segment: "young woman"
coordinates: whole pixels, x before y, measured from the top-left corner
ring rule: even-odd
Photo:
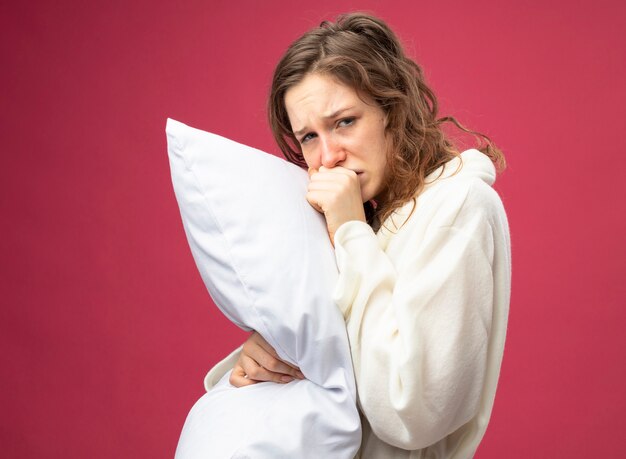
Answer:
[[[505,211],[493,187],[496,169],[505,167],[502,153],[483,135],[471,132],[483,142],[479,150],[459,151],[441,128],[446,121],[469,133],[452,117],[438,118],[436,97],[425,82],[421,68],[404,53],[396,36],[382,20],[362,14],[350,14],[310,31],[291,45],[275,70],[269,103],[269,119],[276,140],[287,159],[309,169],[310,179],[307,201],[325,216],[329,234],[335,247],[340,279],[333,296],[344,315],[349,336],[363,422],[362,458],[472,458],[486,428],[493,403],[504,345],[510,293],[510,243]],[[288,382],[306,376],[282,361],[260,335],[253,333],[238,354],[230,380],[236,387],[263,381]]]

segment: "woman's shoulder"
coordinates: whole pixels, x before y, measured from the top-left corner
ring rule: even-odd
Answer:
[[[489,157],[483,153],[475,149],[470,149],[461,153],[428,175],[425,179],[423,188],[420,194],[422,196],[435,189],[444,189],[454,187],[466,187],[472,183],[481,183],[491,188],[495,182],[496,178],[496,170],[494,165]]]
[[[478,150],[471,149],[465,151],[426,177],[424,189],[417,198],[418,205],[434,201],[440,206],[446,207],[477,206],[501,203],[500,199],[497,193],[493,188],[496,178],[496,169],[490,158]]]
[[[483,219],[490,220],[494,219],[499,220],[504,213],[504,208],[498,194],[492,187],[496,177],[495,167],[489,158],[478,150],[467,150],[432,173],[427,178],[423,189],[415,199],[408,202],[393,213],[384,226],[398,227],[402,226],[413,227],[428,227],[463,226],[468,220]]]

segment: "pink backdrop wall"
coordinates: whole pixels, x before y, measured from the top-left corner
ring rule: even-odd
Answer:
[[[110,0],[106,2],[5,2],[0,8],[2,164],[0,168],[1,272],[0,440],[5,458],[172,458],[185,415],[201,393],[204,371],[245,338],[211,304],[188,250],[169,177],[164,129],[167,116],[275,153],[266,123],[264,105],[272,69],[285,47],[304,30],[342,11],[365,9],[384,17],[399,32],[411,54],[421,62],[447,113],[455,114],[469,126],[488,133],[505,151],[510,165],[497,184],[510,218],[514,267],[509,334],[492,422],[476,458],[580,458],[621,456],[626,404],[624,385],[626,356],[624,339],[625,255],[624,169],[626,112],[626,7],[619,1],[438,2],[328,1],[305,2],[206,1],[168,2]]]

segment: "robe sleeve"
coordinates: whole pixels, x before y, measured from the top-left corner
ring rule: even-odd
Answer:
[[[362,222],[353,221],[343,224],[335,234],[336,257],[340,275],[334,294],[335,301],[344,314],[351,346],[360,405],[374,432],[381,440],[399,448],[410,450],[421,449],[440,440],[473,418],[478,411],[487,367],[487,355],[493,304],[493,235],[489,222],[479,214],[450,225],[436,225],[423,232],[402,229],[392,236],[402,249],[392,260],[383,249],[370,226]]]

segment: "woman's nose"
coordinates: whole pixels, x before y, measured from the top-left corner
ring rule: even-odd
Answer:
[[[339,143],[335,142],[331,137],[322,138],[321,145],[321,157],[320,159],[321,165],[328,168],[332,168],[338,165],[346,159],[345,151]]]

